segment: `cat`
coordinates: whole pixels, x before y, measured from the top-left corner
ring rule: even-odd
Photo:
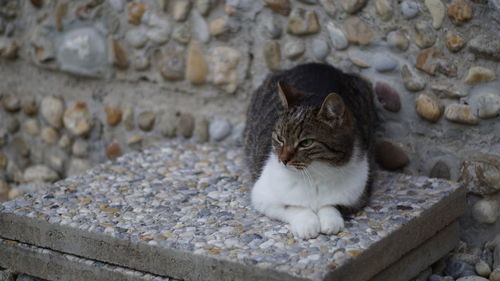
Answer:
[[[374,104],[371,83],[356,75],[344,73],[330,65],[317,63],[309,63],[296,66],[290,69],[270,74],[252,96],[247,113],[247,121],[244,136],[244,151],[253,186],[251,194],[251,201],[254,208],[267,216],[290,224],[290,229],[295,236],[304,239],[317,237],[320,233],[329,234],[336,234],[344,228],[344,220],[342,215],[357,211],[366,204],[370,189],[373,158],[374,135],[378,120]]]

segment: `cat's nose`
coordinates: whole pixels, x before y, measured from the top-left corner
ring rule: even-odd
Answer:
[[[283,147],[280,153],[279,157],[279,161],[283,163],[285,166],[293,157],[293,148],[291,147],[286,146],[284,147]]]

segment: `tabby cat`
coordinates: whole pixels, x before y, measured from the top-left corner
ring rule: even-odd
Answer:
[[[356,75],[345,73],[327,64],[309,63],[269,75],[252,97],[247,114],[247,123],[245,133],[245,153],[248,166],[254,185],[251,196],[253,206],[267,216],[289,223],[294,236],[305,239],[317,237],[319,233],[335,234],[344,228],[344,221],[340,210],[344,213],[357,210],[365,205],[369,192],[373,154],[374,134],[377,118],[370,83]]]

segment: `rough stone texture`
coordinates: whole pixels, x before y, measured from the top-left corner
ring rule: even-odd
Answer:
[[[482,57],[495,60],[500,62],[500,36],[497,34],[480,34],[475,37],[470,41],[468,45],[470,50],[474,53]]]
[[[175,281],[174,279],[166,278],[155,275],[111,265],[75,256],[37,247],[27,244],[0,238],[0,266],[5,267],[49,280],[62,280],[85,281],[91,280],[98,281],[117,281],[121,280],[134,281]],[[12,272],[0,270],[0,280],[5,281],[17,281]],[[41,280],[32,278],[24,281],[32,281]]]
[[[16,112],[20,110],[21,106],[21,100],[18,95],[19,94],[7,94],[9,95],[5,95],[2,99],[2,104],[4,109],[9,112]]]
[[[450,179],[451,178],[450,173],[450,169],[448,165],[443,161],[439,160],[440,161],[436,162],[430,172],[429,177],[434,178]]]
[[[375,146],[375,158],[378,164],[383,168],[387,170],[397,170],[404,167],[409,163],[409,159],[405,151],[398,146],[390,142],[386,141],[378,141]]]
[[[208,72],[208,66],[202,51],[200,48],[199,43],[195,41],[196,42],[192,42],[188,50],[187,56],[186,71],[186,76],[189,81],[193,84],[198,85],[204,83],[206,79]]]
[[[373,30],[357,17],[351,17],[346,20],[345,23],[346,36],[349,41],[353,43],[357,43],[361,45],[365,45],[369,44],[372,40],[374,36]]]
[[[445,6],[441,0],[425,0],[424,2],[431,15],[432,19],[432,24],[435,29],[439,29],[441,26],[443,22],[445,14]]]
[[[409,45],[409,41],[405,34],[401,32],[397,31],[392,31],[387,35],[387,39],[390,46],[391,47],[400,51],[405,51],[408,49]]]
[[[363,8],[366,4],[366,0],[339,0],[340,4],[344,10],[348,13],[353,14],[357,12]]]
[[[440,59],[443,55],[443,51],[435,48],[429,48],[423,50],[417,55],[416,62],[416,68],[425,72],[431,75],[435,75],[437,71],[440,64],[439,58]]]
[[[369,280],[372,281],[403,280],[414,280],[433,281],[429,278],[417,279],[410,279],[426,268],[428,268],[427,264],[429,261],[436,262],[441,257],[452,249],[458,243],[457,231],[458,233],[458,227],[457,223],[453,223],[445,229],[436,234],[436,236],[428,240],[414,250],[404,256],[397,262],[374,277]],[[441,279],[438,281],[446,281]]]
[[[401,109],[401,104],[400,100],[399,93],[391,87],[386,83],[382,82],[377,82],[375,86],[375,94],[376,94],[379,101],[384,107],[386,109],[392,112],[397,112]]]
[[[476,262],[475,269],[476,271],[480,276],[487,277],[489,276],[491,272],[491,268],[490,267],[485,261],[481,260],[477,263]]]
[[[484,67],[478,66],[474,66],[470,68],[469,68],[467,76],[465,78],[465,82],[472,84],[485,82],[489,82],[494,80],[496,76],[494,71],[490,69]]]
[[[118,143],[113,141],[106,146],[106,156],[110,159],[115,159],[122,155],[123,153],[121,148],[119,144]]]
[[[429,121],[433,122],[437,122],[440,118],[443,112],[444,107],[439,99],[433,94],[429,92],[425,92],[420,94],[416,101],[415,106],[416,104],[416,110],[419,115]]]
[[[64,111],[64,104],[61,99],[52,96],[48,96],[42,99],[41,106],[41,113],[47,123],[56,128],[60,128],[62,125],[62,119]]]
[[[144,153],[127,155],[102,165],[82,176],[60,182],[44,191],[44,195],[28,196],[3,204],[0,213],[0,235],[7,238],[70,254],[160,275],[192,280],[219,280],[223,277],[241,280],[315,280],[332,279],[367,280],[430,238],[460,215],[465,201],[463,189],[450,182],[395,174],[379,173],[375,180],[373,196],[369,206],[346,223],[346,228],[340,235],[324,236],[309,240],[294,239],[284,224],[263,216],[250,208],[241,164],[243,160],[241,152],[227,147],[204,145],[183,144],[174,142]],[[378,258],[379,263],[369,263],[374,257]],[[393,241],[407,241],[396,246]],[[210,208],[199,203],[208,201]],[[364,265],[364,271],[359,270],[359,265]],[[173,262],[177,266],[165,267]],[[76,213],[70,210],[85,210]]]
[[[446,45],[449,50],[453,52],[457,52],[461,50],[465,45],[466,44],[466,40],[462,37],[459,35],[454,33],[448,32],[446,35]]]
[[[266,4],[272,9],[278,13],[284,15],[284,16],[288,16],[291,10],[291,7],[290,0],[265,0]]]
[[[184,55],[182,51],[173,50],[169,50],[164,56],[160,65],[160,73],[166,80],[175,81],[184,79],[185,65]]]
[[[393,9],[392,4],[390,0],[376,0],[375,2],[375,6],[377,14],[378,14],[383,21],[387,21],[391,19],[393,15]]]
[[[326,27],[328,31],[331,42],[331,43],[335,49],[340,50],[346,49],[348,47],[349,43],[343,31],[332,21],[331,21],[327,23]]]
[[[477,112],[477,116],[483,119],[487,119],[494,118],[498,116],[500,112],[500,95],[493,93],[489,91],[481,92],[472,98],[470,102],[471,106],[474,110],[474,112]]]
[[[233,48],[227,47],[216,47],[212,52],[210,59],[212,69],[213,67],[212,82],[216,85],[221,86],[225,91],[229,93],[233,93],[236,91],[239,81],[239,77],[237,72],[236,72],[241,55],[239,51]]]
[[[211,121],[209,128],[209,132],[210,138],[216,141],[220,141],[227,137],[230,134],[231,130],[231,124],[226,120],[219,120],[219,119],[212,122]]]
[[[475,193],[481,195],[489,195],[494,194],[500,191],[500,157],[492,154],[478,153],[462,163],[460,180],[464,182],[464,186],[468,189],[469,192]]]
[[[150,131],[153,129],[155,122],[156,118],[156,114],[153,112],[148,112],[150,111],[146,112],[143,112],[138,115],[138,125],[141,130],[146,131]]]
[[[320,27],[317,16],[315,11],[311,11],[300,8],[297,8],[292,11],[289,17],[288,24],[288,32],[295,35],[305,35],[317,33],[320,29]]]
[[[42,139],[42,140],[48,144],[53,144],[57,142],[59,138],[59,134],[58,133],[54,128],[46,126],[41,129],[40,136]]]
[[[468,21],[472,18],[472,8],[469,3],[466,2],[461,0],[457,0],[452,3],[449,7],[447,12],[448,16],[452,22],[456,25],[460,25]]]
[[[195,120],[193,116],[189,113],[181,113],[177,123],[177,130],[182,137],[186,138],[190,138],[193,134],[194,127],[195,123]]]
[[[478,119],[472,114],[469,106],[464,104],[451,104],[446,106],[445,111],[445,115],[446,119],[450,121],[459,123],[464,124],[474,125],[478,123]]]
[[[120,122],[122,119],[122,109],[118,106],[113,106],[105,105],[104,108],[104,110],[106,114],[106,121],[108,125],[113,126],[117,126]]]
[[[431,25],[426,21],[420,20],[422,21],[417,21],[415,25],[415,42],[418,47],[422,49],[428,48],[433,46],[435,43],[437,39],[437,37],[436,33]]]
[[[269,69],[269,70],[274,71],[280,70],[281,66],[281,51],[279,43],[275,41],[272,41],[265,45],[264,50],[264,55],[266,63]]]
[[[59,177],[56,172],[45,166],[41,165],[35,165],[37,166],[32,166],[27,168],[24,173],[23,177],[25,181],[30,182],[38,182],[36,181],[45,182],[53,182],[59,179]]]
[[[91,131],[92,125],[90,118],[90,114],[88,108],[86,104],[82,102],[76,102],[71,106],[67,108],[64,114],[63,118],[64,126],[72,133],[77,136],[85,136]]]
[[[416,17],[419,13],[419,10],[420,8],[418,3],[413,1],[403,1],[401,4],[401,11],[404,18],[409,19]]]
[[[500,214],[500,203],[495,200],[488,200],[484,199],[478,201],[473,205],[472,210],[472,215],[474,219],[481,223],[491,224],[495,223],[495,222]]]
[[[401,70],[401,74],[405,88],[410,91],[419,91],[424,89],[426,85],[425,80],[419,75],[410,69],[407,65],[403,65],[402,69]]]

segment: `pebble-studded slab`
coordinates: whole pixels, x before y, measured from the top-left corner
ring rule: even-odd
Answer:
[[[6,267],[15,272],[20,272],[25,273],[49,280],[66,281],[111,281],[116,280],[125,281],[176,281],[176,280],[162,277],[121,267],[83,258],[69,254],[62,253],[11,240],[0,239],[0,267]]]
[[[404,254],[422,243],[459,216],[464,202],[464,191],[455,182],[379,172],[376,178],[371,202],[365,209],[346,221],[346,229],[337,235],[320,235],[317,239],[300,240],[293,237],[285,224],[268,218],[254,211],[249,204],[249,187],[246,182],[241,149],[203,144],[190,144],[172,142],[143,153],[128,154],[113,162],[108,162],[93,169],[84,175],[59,182],[44,192],[5,203],[0,207],[0,237],[18,240],[40,246],[163,276],[192,280],[323,280],[328,279],[345,280],[341,277],[350,275],[349,280],[366,280],[394,262]],[[378,259],[371,265],[366,265],[369,259]],[[32,231],[23,231],[22,227],[29,227]]]

